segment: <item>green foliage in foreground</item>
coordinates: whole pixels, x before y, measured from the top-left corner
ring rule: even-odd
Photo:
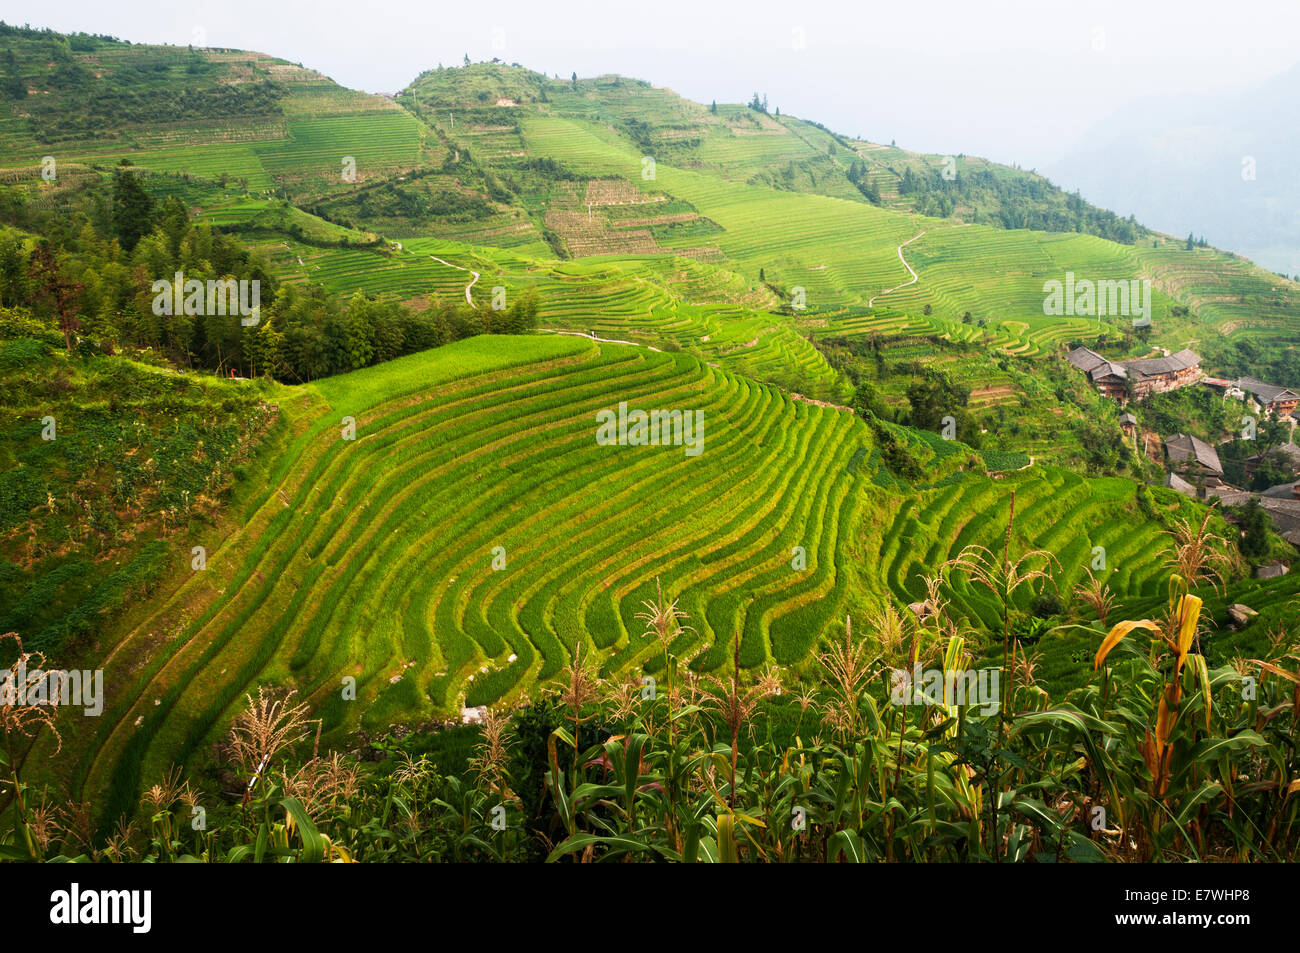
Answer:
[[[11,860],[268,862],[451,861],[909,862],[1282,861],[1297,859],[1297,687],[1300,630],[1281,632],[1267,658],[1212,669],[1193,648],[1202,602],[1174,575],[1162,617],[1090,628],[1098,648],[1088,684],[1053,700],[1014,651],[987,693],[975,699],[907,678],[912,668],[969,676],[964,641],[941,612],[913,625],[888,610],[871,621],[866,641],[835,625],[821,642],[817,685],[784,686],[772,671],[747,681],[740,673],[699,678],[679,667],[671,646],[685,632],[682,612],[659,596],[640,617],[666,657],[662,683],[600,681],[578,652],[554,696],[514,712],[487,712],[467,770],[451,776],[408,740],[363,746],[377,764],[335,754],[296,755],[313,735],[307,706],[261,691],[237,721],[224,748],[228,767],[215,782],[168,773],[143,794],[138,820],[123,820],[110,836],[94,836],[85,804],[65,804],[23,783],[13,753],[17,736],[50,727],[28,709],[2,708],[5,748],[0,757],[15,789],[10,831],[0,836],[0,858]],[[962,569],[1005,598],[1032,576],[1022,565],[976,553],[963,555]],[[798,709],[793,730],[773,731],[772,710],[786,716]],[[793,704],[775,699],[794,688]]]

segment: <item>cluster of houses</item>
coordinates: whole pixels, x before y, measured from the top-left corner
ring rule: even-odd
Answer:
[[[1201,357],[1187,349],[1159,358],[1118,362],[1110,360],[1085,347],[1077,347],[1066,354],[1066,361],[1086,375],[1099,392],[1121,403],[1199,383],[1217,390],[1223,397],[1243,400],[1259,415],[1273,415],[1295,427],[1299,421],[1300,391],[1245,376],[1232,381],[1206,376],[1200,368]],[[1190,497],[1218,498],[1224,506],[1240,506],[1253,497],[1270,514],[1276,533],[1300,549],[1300,446],[1288,443],[1269,451],[1270,458],[1287,466],[1297,479],[1259,492],[1240,490],[1225,483],[1223,467],[1215,447],[1192,435],[1179,433],[1165,438],[1164,447],[1169,467],[1167,486]],[[1137,417],[1127,412],[1120,417],[1120,425],[1127,436],[1137,434]],[[1288,567],[1279,563],[1256,571],[1262,577],[1284,573]],[[1246,477],[1252,477],[1262,460],[1259,454],[1246,459]]]
[[[1119,362],[1110,360],[1085,347],[1078,347],[1066,354],[1066,360],[1086,375],[1100,392],[1123,403],[1130,398],[1140,400],[1153,393],[1171,391],[1197,382],[1204,376],[1200,369],[1201,357],[1188,348],[1164,357]]]
[[[1086,347],[1078,346],[1064,356],[1070,364],[1086,375],[1099,392],[1124,404],[1130,399],[1140,400],[1154,393],[1166,392],[1199,383],[1217,390],[1224,396],[1249,401],[1261,415],[1276,414],[1281,418],[1294,420],[1297,407],[1300,403],[1300,391],[1268,383],[1249,376],[1240,377],[1234,381],[1206,376],[1201,369],[1202,358],[1189,348],[1162,357],[1123,361],[1112,361]]]
[[[1201,496],[1198,483],[1207,499],[1217,498],[1223,506],[1239,506],[1254,498],[1271,517],[1275,531],[1284,539],[1300,549],[1300,479],[1273,486],[1260,492],[1236,489],[1223,481],[1223,469],[1215,448],[1191,435],[1177,434],[1164,440],[1170,468],[1167,486],[1190,497]],[[1286,443],[1269,450],[1268,455],[1288,469],[1293,477],[1300,478],[1300,446]],[[1258,453],[1246,459],[1246,477],[1252,477],[1263,458]]]

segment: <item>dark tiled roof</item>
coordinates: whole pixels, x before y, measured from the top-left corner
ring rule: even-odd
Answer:
[[[1262,496],[1271,499],[1291,499],[1295,498],[1295,492],[1296,482],[1292,482],[1271,487],[1263,491]]]
[[[1283,463],[1293,466],[1300,466],[1300,446],[1290,443],[1286,443],[1273,448],[1268,451],[1266,457],[1279,459]],[[1246,459],[1254,461],[1259,460],[1261,455],[1255,454]]]
[[[1215,448],[1192,436],[1181,433],[1165,439],[1165,446],[1171,460],[1181,463],[1194,463],[1216,473],[1222,473],[1221,463]]]
[[[1085,347],[1077,347],[1066,354],[1066,360],[1081,371],[1087,373],[1100,364],[1106,363],[1106,360],[1096,353]]]
[[[1300,529],[1300,501],[1263,497],[1260,504],[1269,513],[1277,532],[1284,535]]]
[[[1156,376],[1178,372],[1195,367],[1201,362],[1200,356],[1189,350],[1185,349],[1167,357],[1131,361],[1124,363],[1127,368],[1141,376]]]
[[[1235,381],[1237,386],[1249,392],[1265,403],[1271,403],[1279,399],[1294,399],[1300,397],[1296,392],[1284,387],[1269,384],[1252,377],[1244,376]]]

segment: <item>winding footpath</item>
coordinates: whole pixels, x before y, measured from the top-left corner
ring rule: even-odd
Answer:
[[[652,351],[661,352],[659,348],[649,345],[631,341],[601,338],[593,334],[583,332],[550,328],[538,328],[543,332],[566,336],[574,336],[586,338],[598,343],[611,343],[645,348]]]
[[[911,275],[910,280],[892,288],[882,291],[868,300],[867,307],[872,308],[874,301],[878,298],[911,285],[918,281],[918,275],[906,261],[903,255],[903,248],[926,234],[926,229],[912,238],[900,244],[897,249],[898,256],[904,267]]]
[[[473,286],[480,278],[480,273],[466,267],[458,266],[439,258],[438,256],[430,255],[432,259],[449,267],[468,272],[474,276],[465,289],[465,297],[468,304],[477,310],[477,306],[474,302],[471,296],[471,290]]]

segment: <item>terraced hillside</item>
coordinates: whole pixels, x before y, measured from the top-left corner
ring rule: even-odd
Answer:
[[[296,684],[332,730],[371,728],[528,696],[567,666],[580,645],[609,674],[656,669],[657,646],[636,616],[660,579],[692,624],[673,649],[700,671],[725,666],[737,648],[744,668],[770,663],[802,669],[829,620],[888,598],[903,604],[923,596],[920,579],[969,543],[996,546],[1005,532],[1012,489],[1017,493],[1016,548],[1043,547],[1057,555],[1062,593],[1081,577],[1094,545],[1107,546],[1116,595],[1136,601],[1155,595],[1166,545],[1161,519],[1143,517],[1128,480],[1086,480],[1060,470],[1033,468],[993,481],[971,451],[928,434],[904,435],[925,464],[928,485],[908,486],[883,471],[871,432],[853,413],[814,405],[680,354],[566,336],[480,337],[284,392],[280,407],[288,421],[230,518],[198,538],[177,540],[175,586],[123,616],[100,642],[109,698],[104,717],[69,724],[65,781],[85,795],[112,793],[114,808],[126,806],[141,779],[204,754],[255,684]],[[704,411],[702,453],[675,446],[602,446],[595,439],[597,414],[622,402],[632,408]],[[989,598],[958,579],[948,593],[977,632],[998,624]],[[206,570],[192,571],[190,545],[208,546]],[[348,678],[355,679],[355,699],[342,696]]]
[[[705,669],[724,663],[738,638],[743,665],[804,659],[825,622],[843,607],[862,557],[851,535],[864,479],[847,466],[869,437],[852,415],[807,404],[682,356],[556,337],[477,339],[313,386],[297,400],[295,437],[229,538],[213,540],[207,571],[192,573],[169,598],[127,619],[105,661],[111,710],[82,738],[78,785],[127,792],[143,763],[148,769],[194,753],[254,683],[290,679],[301,685],[334,726],[359,720],[369,726],[518,696],[562,669],[579,643],[600,654],[606,670],[619,670],[653,654],[635,614],[659,577],[690,613],[696,633],[680,649]],[[634,408],[703,410],[705,451],[692,457],[681,447],[600,447],[594,439],[596,412],[624,401]],[[342,677],[356,677],[360,704],[351,708],[338,697]],[[807,569],[790,568],[795,545],[807,551]],[[343,417],[355,419],[356,441],[341,439]]]
[[[316,71],[262,53],[124,43],[101,37],[73,36],[8,28],[2,40],[15,55],[16,69],[28,90],[23,98],[0,97],[0,137],[7,167],[36,163],[49,154],[61,165],[116,165],[122,158],[146,169],[181,173],[258,191],[276,187],[307,199],[343,185],[344,158],[354,159],[354,183],[442,159],[437,149],[425,150],[423,125],[387,98],[346,90]]]

